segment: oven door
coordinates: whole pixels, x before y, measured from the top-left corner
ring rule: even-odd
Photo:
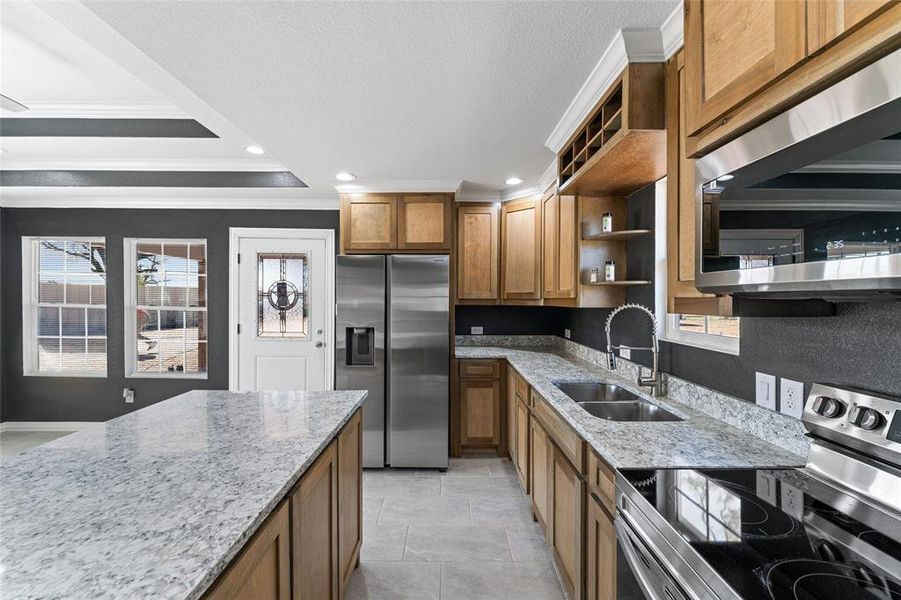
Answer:
[[[625,518],[618,517],[615,522],[617,537],[617,600],[640,600],[642,596],[649,600],[690,600],[692,597],[685,593],[633,527]]]
[[[705,292],[793,298],[858,299],[901,299],[901,76],[901,50],[896,51],[696,161],[697,287]]]

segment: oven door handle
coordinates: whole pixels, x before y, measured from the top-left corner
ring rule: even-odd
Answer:
[[[657,591],[652,574],[652,567],[649,561],[643,554],[638,546],[642,541],[636,542],[633,536],[637,537],[631,526],[626,524],[622,518],[616,518],[615,527],[620,547],[630,568],[645,596],[651,600],[670,600]]]

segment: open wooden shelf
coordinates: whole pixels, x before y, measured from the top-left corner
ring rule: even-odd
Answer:
[[[616,281],[599,281],[597,282],[583,281],[581,285],[590,286],[620,286],[625,287],[643,285],[649,285],[653,282],[644,280],[620,280]]]
[[[636,229],[632,230],[625,230],[602,233],[589,233],[583,232],[582,240],[591,241],[608,241],[627,240],[646,235],[653,231],[649,229]]]
[[[558,156],[559,193],[582,195],[605,194],[624,196],[666,175],[666,136],[664,118],[664,76],[662,63],[629,64],[607,91],[589,116],[571,137]]]

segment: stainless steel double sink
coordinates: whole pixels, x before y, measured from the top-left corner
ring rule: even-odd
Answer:
[[[615,384],[606,382],[554,382],[555,386],[572,399],[584,410],[593,416],[611,421],[630,422],[649,422],[682,421],[682,418],[666,410]]]

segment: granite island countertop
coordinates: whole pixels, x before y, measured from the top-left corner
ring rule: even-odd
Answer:
[[[718,468],[803,467],[807,457],[786,450],[672,399],[652,397],[635,383],[609,371],[561,352],[556,348],[489,346],[458,346],[454,352],[457,359],[506,359],[516,370],[600,456],[615,468]],[[557,381],[600,381],[611,381],[676,414],[686,420],[679,422],[617,422],[597,418],[587,413],[553,384]]]
[[[0,589],[4,598],[193,599],[200,597],[363,402],[366,391],[292,392],[258,392],[192,391],[26,451],[3,462],[0,471]]]

